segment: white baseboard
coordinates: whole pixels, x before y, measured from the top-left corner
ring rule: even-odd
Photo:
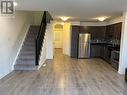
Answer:
[[[4,78],[5,77],[12,72],[14,71],[12,70],[9,71],[1,76],[0,75],[0,79]]]

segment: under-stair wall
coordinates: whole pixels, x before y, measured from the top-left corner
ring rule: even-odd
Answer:
[[[41,51],[41,53],[39,65],[38,70],[44,63],[45,65],[45,61],[51,59],[49,60],[53,59],[53,36],[52,27],[52,23],[48,23],[50,24],[47,24],[45,35],[43,45]]]
[[[51,21],[51,23],[47,25],[46,34],[46,59],[53,59],[53,54],[54,56],[53,52],[54,54],[53,47],[53,23]]]
[[[40,59],[38,69],[45,63],[46,59],[46,35],[45,33],[43,44],[41,51]]]

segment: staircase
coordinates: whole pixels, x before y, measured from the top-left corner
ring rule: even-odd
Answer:
[[[35,40],[37,36],[37,34],[39,30],[39,26],[30,26],[30,28],[25,39],[24,43],[20,52],[17,60],[15,66],[14,64],[14,69],[17,70],[36,70],[37,68],[37,66],[35,64]]]
[[[50,20],[52,20],[52,18],[48,12],[46,11],[44,11],[44,13],[42,17],[41,25],[39,26],[30,26],[30,28],[25,39],[24,43],[20,52],[17,61],[16,59],[16,64],[14,66],[14,70],[37,70],[40,64],[39,64],[41,56],[42,49],[44,41],[44,38],[46,30],[47,23],[50,23]]]

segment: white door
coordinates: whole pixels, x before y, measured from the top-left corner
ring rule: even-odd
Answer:
[[[63,31],[54,31],[54,48],[62,48],[63,46],[63,39],[62,41],[63,37],[62,38]]]

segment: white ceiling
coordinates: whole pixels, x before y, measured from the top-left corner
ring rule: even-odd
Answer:
[[[50,12],[54,19],[59,19],[59,16],[67,16],[71,17],[72,20],[85,21],[96,21],[92,19],[98,17],[103,16],[107,16],[111,18],[117,17],[122,15],[124,8],[127,8],[127,0],[16,0],[18,3],[17,10],[35,10],[39,11],[44,10],[42,11],[46,10]]]

